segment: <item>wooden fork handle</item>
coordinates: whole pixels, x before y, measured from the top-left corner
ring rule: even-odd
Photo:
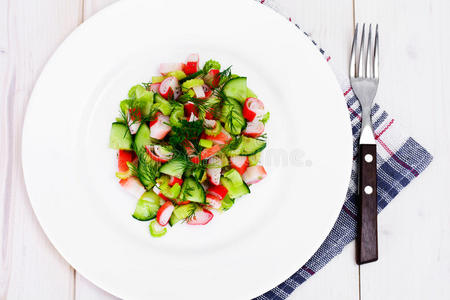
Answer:
[[[359,194],[359,200],[360,216],[359,223],[357,255],[357,264],[364,264],[378,260],[377,222],[377,175],[376,152],[376,144],[359,144],[359,184],[358,188]]]

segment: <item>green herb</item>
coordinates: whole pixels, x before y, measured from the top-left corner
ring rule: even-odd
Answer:
[[[192,205],[190,210],[188,211],[187,216],[184,220],[183,222],[187,222],[191,221],[194,217],[195,216],[195,212],[196,212],[199,206],[198,207],[195,203],[194,205]]]
[[[135,151],[139,160],[139,166],[133,170],[147,190],[150,190],[154,186],[156,182],[156,178],[158,175],[158,171],[160,164],[152,159],[147,153],[144,146],[139,149],[135,147]]]
[[[203,131],[203,121],[199,120],[191,122],[189,122],[186,120],[180,120],[181,126],[172,128],[172,134],[169,138],[169,144],[173,146],[174,148],[179,149],[184,149],[183,144],[186,139],[193,142],[197,141],[199,137]]]
[[[214,69],[220,70],[221,66],[220,63],[214,60],[210,59],[205,64],[203,68],[203,71],[205,74],[208,73],[209,70]]]
[[[221,86],[231,79],[232,77],[231,70],[232,66],[230,66],[224,70],[223,71],[219,73],[220,79],[219,86]]]

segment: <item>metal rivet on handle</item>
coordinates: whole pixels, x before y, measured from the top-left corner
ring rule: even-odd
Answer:
[[[373,190],[371,186],[367,186],[364,188],[364,192],[369,195],[372,194]]]
[[[366,154],[364,157],[364,158],[367,163],[371,163],[373,160],[373,156],[370,154]]]

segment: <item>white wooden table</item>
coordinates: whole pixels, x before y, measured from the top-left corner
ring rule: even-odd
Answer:
[[[353,243],[343,253],[294,292],[292,299],[450,299],[450,119],[446,118],[450,113],[449,73],[450,67],[450,0],[277,0],[278,5],[292,16],[328,50],[339,67],[346,69],[354,21],[374,21],[381,25],[381,81],[377,99],[404,126],[405,130],[426,146],[436,158],[431,166],[393,201],[379,218],[379,262],[359,267],[355,264]],[[84,20],[114,0],[0,0],[0,250],[0,299],[115,299],[78,274],[56,251],[45,236],[32,211],[24,185],[20,158],[22,125],[29,96],[35,81],[47,60],[65,37]]]

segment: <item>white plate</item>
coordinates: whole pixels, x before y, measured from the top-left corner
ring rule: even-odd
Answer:
[[[314,253],[333,225],[341,207],[349,181],[352,155],[352,140],[348,115],[342,93],[331,71],[317,49],[295,26],[269,9],[252,1],[235,0],[221,1],[201,0],[141,1],[120,1],[102,11],[75,30],[50,59],[34,89],[27,112],[23,135],[23,162],[25,179],[31,203],[42,226],[51,241],[65,259],[84,276],[112,294],[128,299],[248,299],[269,290],[290,276]],[[110,125],[118,114],[119,101],[125,98],[130,85],[149,80],[156,73],[159,62],[182,61],[191,52],[198,52],[203,62],[210,58],[220,61],[223,66],[233,65],[233,72],[248,76],[249,85],[265,103],[272,116],[267,127],[269,138],[263,161],[270,176],[252,188],[252,194],[238,200],[231,210],[215,217],[207,226],[176,225],[164,238],[156,239],[150,236],[147,222],[138,222],[131,217],[136,201],[121,190],[114,175],[116,170],[115,152],[108,147]]]

